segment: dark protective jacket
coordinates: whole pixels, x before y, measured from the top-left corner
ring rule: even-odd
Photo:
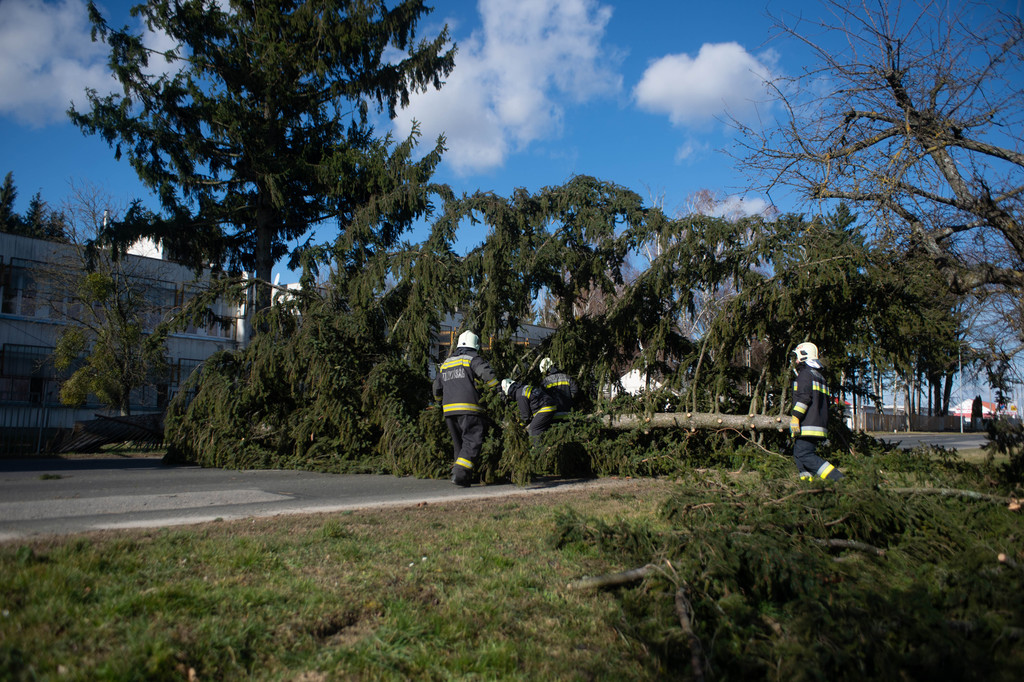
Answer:
[[[517,383],[512,386],[511,394],[516,398],[521,422],[525,423],[530,422],[537,414],[555,413],[557,409],[557,404],[554,398],[541,388]]]
[[[472,348],[457,348],[455,354],[446,359],[440,366],[433,383],[433,394],[435,399],[442,402],[444,417],[466,414],[484,414],[484,408],[478,404],[480,396],[477,386],[477,381],[492,389],[498,383],[488,362]]]
[[[828,405],[830,398],[827,387],[819,366],[815,367],[807,363],[798,363],[797,368],[797,376],[793,384],[794,402],[790,415],[797,418],[800,422],[800,438],[823,439],[827,437],[828,411]]]
[[[556,367],[552,366],[542,381],[543,389],[555,399],[557,407],[557,417],[565,417],[573,407],[575,399],[579,389],[577,382],[570,376]]]

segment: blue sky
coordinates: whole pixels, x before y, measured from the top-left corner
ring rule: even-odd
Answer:
[[[421,124],[423,149],[442,131],[450,147],[436,179],[451,184],[458,193],[486,190],[506,195],[519,186],[534,191],[584,173],[626,186],[672,213],[687,209],[689,199],[699,190],[712,190],[723,203],[721,211],[757,212],[766,206],[765,197],[743,193],[744,180],[721,150],[729,145],[732,132],[721,121],[727,111],[749,118],[753,103],[765,100],[764,78],[800,67],[784,45],[767,42],[770,24],[767,14],[783,5],[745,0],[708,2],[593,0],[435,0],[433,13],[420,25],[420,36],[431,36],[446,22],[459,49],[455,70],[442,90],[417,97],[394,123],[383,119],[377,128],[405,136],[414,117]],[[136,198],[157,207],[126,161],[115,162],[112,150],[99,137],[88,137],[68,122],[65,112],[71,100],[83,108],[85,86],[109,92],[115,85],[105,66],[106,45],[90,41],[84,0],[0,0],[0,175],[13,170],[20,212],[37,191],[54,208],[67,198],[72,183],[92,185],[122,205]],[[102,0],[100,8],[111,25],[135,25],[128,12],[133,2]],[[785,2],[786,10],[818,11],[816,1]]]
[[[630,188],[671,214],[690,211],[695,193],[708,190],[718,201],[709,211],[732,215],[765,211],[769,197],[745,191],[748,179],[724,151],[734,143],[733,130],[722,121],[730,114],[746,121],[770,121],[776,112],[766,96],[765,79],[800,75],[808,67],[806,51],[797,42],[773,38],[771,14],[799,15],[811,21],[828,13],[820,0],[644,0],[433,0],[434,11],[419,27],[420,37],[433,36],[446,22],[458,47],[455,70],[442,90],[416,97],[396,121],[380,120],[377,128],[404,137],[413,118],[421,123],[423,150],[444,131],[449,149],[436,177],[459,192],[490,191],[506,196],[519,187],[532,191],[564,183],[576,174],[592,175]],[[125,160],[115,162],[112,150],[99,137],[86,137],[64,114],[71,101],[85,107],[84,87],[110,92],[116,85],[106,68],[107,46],[91,42],[84,0],[0,0],[0,177],[12,170],[19,193],[17,210],[23,211],[36,191],[55,209],[69,197],[72,184],[90,184],[123,208],[134,198],[158,208]],[[97,0],[109,24],[137,27],[128,11],[133,1]],[[782,211],[805,209],[780,190],[770,198]],[[478,244],[483,234],[464,234],[459,246]],[[152,47],[171,47],[153,34],[147,39]],[[284,282],[297,279],[279,266]],[[317,233],[317,241],[328,241],[332,235]],[[816,36],[826,42],[842,36]]]

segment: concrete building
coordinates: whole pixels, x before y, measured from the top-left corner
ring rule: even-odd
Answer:
[[[34,452],[58,429],[72,427],[76,421],[93,419],[98,414],[113,416],[96,402],[75,409],[61,405],[58,396],[61,375],[54,366],[52,357],[58,336],[75,312],[70,290],[83,271],[82,251],[76,246],[0,233],[0,454],[12,450],[14,440],[20,450],[34,440]],[[216,311],[220,321],[202,328],[192,327],[170,336],[167,343],[168,374],[154,386],[136,391],[131,398],[131,413],[160,412],[195,368],[218,349],[236,349],[246,344],[245,308],[222,304]],[[120,268],[145,291],[146,313],[154,323],[181,304],[203,284],[203,276],[198,279],[190,268],[164,260],[149,248],[150,256],[127,255]]]

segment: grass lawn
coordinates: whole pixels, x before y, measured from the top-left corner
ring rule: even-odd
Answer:
[[[536,496],[221,522],[166,529],[108,531],[0,544],[0,680],[639,680],[690,679],[702,654],[711,669],[732,679],[824,679],[918,679],[945,670],[947,679],[1018,679],[1024,624],[1024,564],[1017,502],[1000,494],[978,497],[966,488],[988,486],[984,450],[924,457],[896,451],[847,461],[842,485],[794,483],[788,463],[776,462],[768,469],[693,469],[679,480],[603,479],[593,489],[558,491]],[[570,589],[575,580],[635,569],[647,563],[660,574],[622,589]],[[681,615],[688,608],[698,635],[686,640]]]
[[[563,510],[610,519],[652,518],[671,485],[660,480],[619,480],[592,492],[553,493],[528,499],[474,501],[406,508],[213,523],[186,528],[92,533],[78,536],[0,545],[0,679],[50,679],[206,679],[317,680],[340,679],[653,679],[643,648],[620,635],[621,607],[613,595],[572,592],[565,585],[583,576],[628,568],[614,565],[591,550],[559,551],[550,546],[554,512]]]

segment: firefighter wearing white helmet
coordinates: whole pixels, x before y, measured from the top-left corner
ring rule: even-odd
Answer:
[[[479,465],[479,456],[486,433],[488,418],[480,402],[479,384],[492,388],[497,387],[497,380],[487,360],[478,354],[480,343],[479,336],[471,331],[465,331],[459,336],[456,348],[452,355],[441,364],[433,383],[433,393],[435,400],[441,403],[446,424],[452,437],[455,462],[452,469],[452,483],[465,487],[472,483],[474,471]]]
[[[504,379],[501,383],[502,392],[508,400],[515,400],[518,407],[520,424],[527,424],[527,431],[533,445],[538,445],[543,434],[550,426],[557,410],[557,404],[554,398],[541,388],[519,383],[511,379]]]
[[[794,403],[791,412],[790,431],[794,438],[793,456],[801,480],[810,480],[817,478],[835,480],[843,478],[843,474],[830,463],[816,454],[817,445],[827,438],[828,408],[830,396],[821,370],[822,366],[818,358],[818,350],[814,343],[805,342],[796,346],[793,353],[796,357],[796,378],[793,385]]]
[[[542,386],[546,392],[554,398],[558,407],[555,417],[556,422],[567,418],[574,405],[575,399],[579,389],[578,385],[572,377],[558,368],[550,357],[544,357],[539,364],[539,369],[544,376],[542,380]]]

